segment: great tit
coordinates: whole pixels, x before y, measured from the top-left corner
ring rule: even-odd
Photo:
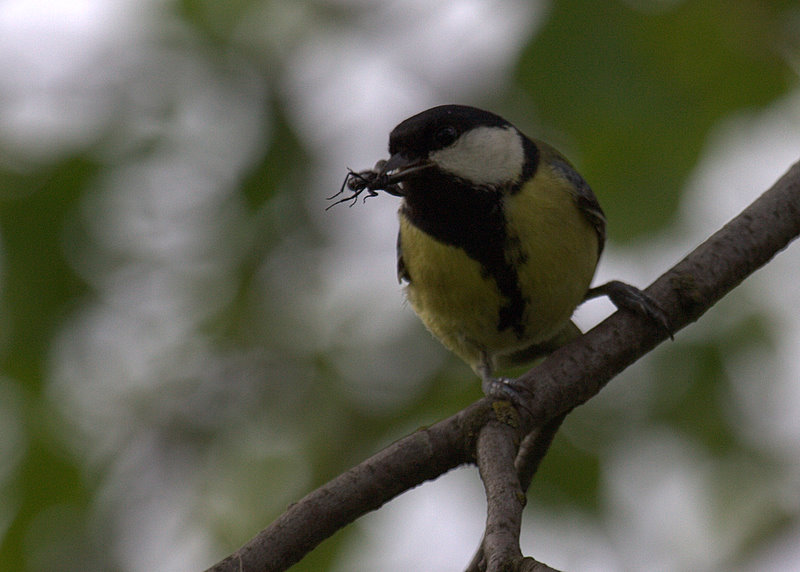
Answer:
[[[640,290],[616,280],[596,288],[589,288],[606,239],[606,218],[590,186],[563,155],[546,143],[526,137],[515,126],[494,113],[462,105],[442,105],[422,112],[399,123],[389,135],[389,160],[379,162],[373,170],[350,172],[344,182],[354,193],[341,201],[356,199],[363,190],[374,196],[379,189],[401,197],[397,246],[397,274],[410,305],[433,335],[470,365],[481,378],[483,391],[490,396],[506,396],[511,380],[494,377],[497,370],[526,363],[550,352],[582,333],[570,319],[576,307],[586,299],[607,294],[617,306],[635,309],[668,328],[667,320],[654,302]]]

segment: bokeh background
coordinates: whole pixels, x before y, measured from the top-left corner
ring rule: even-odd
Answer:
[[[204,569],[242,544],[298,498],[404,434],[451,414],[481,396],[477,378],[424,331],[404,302],[393,272],[397,198],[384,196],[324,211],[350,167],[364,170],[386,155],[387,133],[404,118],[438,103],[464,103],[490,108],[567,153],[594,188],[610,219],[610,240],[597,277],[646,285],[759,195],[800,156],[800,7],[794,1],[634,0],[608,2],[496,0],[3,0],[0,4],[0,569],[19,571],[188,571]],[[800,249],[795,244],[687,329],[640,361],[568,418],[532,487],[523,534],[524,551],[557,568],[586,571],[787,571],[800,569]],[[462,468],[406,494],[335,535],[294,568],[299,571],[430,571],[463,569],[483,532],[484,498],[475,468]],[[579,310],[578,323],[589,328],[612,310],[599,300]]]

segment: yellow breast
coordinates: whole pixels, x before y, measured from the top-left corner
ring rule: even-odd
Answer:
[[[504,211],[507,222],[505,251],[507,261],[516,268],[518,282],[525,301],[522,332],[505,329],[499,332],[499,310],[507,301],[501,294],[494,280],[480,264],[459,247],[442,243],[413,225],[401,212],[400,227],[403,260],[411,280],[406,289],[408,301],[429,330],[449,348],[475,368],[484,354],[491,356],[507,354],[549,340],[565,326],[589,287],[597,262],[599,249],[597,233],[577,206],[565,181],[543,166],[520,192],[505,196]]]

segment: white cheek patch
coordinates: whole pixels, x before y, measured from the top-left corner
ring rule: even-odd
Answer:
[[[479,127],[464,134],[447,148],[431,153],[429,157],[440,169],[477,185],[495,187],[518,180],[522,173],[525,158],[521,136],[514,127]]]

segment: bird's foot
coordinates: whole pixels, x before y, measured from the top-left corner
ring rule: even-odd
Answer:
[[[606,295],[617,308],[632,311],[649,319],[673,339],[673,331],[672,326],[666,314],[656,301],[643,291],[631,285],[615,280],[591,289],[587,293],[584,300]]]
[[[522,394],[529,394],[530,390],[521,384],[514,378],[486,376],[482,378],[482,388],[485,395],[491,399],[501,401],[508,401],[515,407],[525,409],[530,415],[530,411],[524,404],[525,400]]]

